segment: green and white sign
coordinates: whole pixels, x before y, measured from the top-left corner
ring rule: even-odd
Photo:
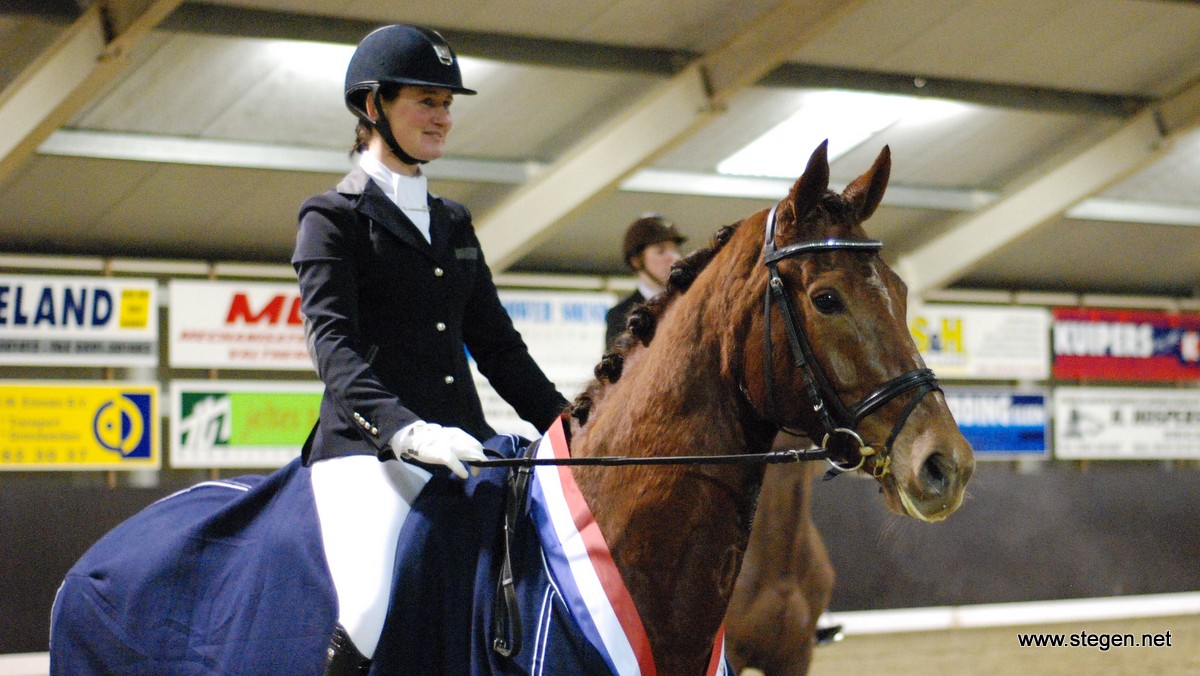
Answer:
[[[169,466],[176,468],[272,468],[282,466],[299,455],[302,446],[317,419],[324,385],[314,382],[277,383],[256,381],[174,381],[171,386],[171,436]]]

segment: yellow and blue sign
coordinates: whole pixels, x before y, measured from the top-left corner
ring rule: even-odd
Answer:
[[[158,407],[158,385],[151,384],[79,382],[45,383],[15,381],[0,385],[0,470],[101,470],[158,469],[161,464],[161,429]]]

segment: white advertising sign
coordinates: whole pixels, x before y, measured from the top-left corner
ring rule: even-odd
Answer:
[[[1050,341],[1050,312],[1041,308],[988,307],[957,305],[924,305],[913,307],[908,318],[910,331],[926,363],[940,378],[1022,380],[1043,380],[1049,377],[1051,360]]]
[[[572,400],[593,377],[594,367],[603,355],[606,329],[605,315],[616,300],[612,293],[520,291],[500,290],[500,298],[536,362],[567,399]],[[528,438],[536,438],[543,433],[524,421],[493,390],[472,362],[472,368],[487,420],[497,432],[519,434]]]
[[[174,280],[170,283],[169,346],[169,364],[175,368],[198,368],[276,370],[314,370],[306,347],[298,286],[294,283],[278,283]]]
[[[122,279],[102,277],[53,277],[0,275],[0,364],[35,366],[156,366],[158,362],[158,316],[157,283],[152,280]]]
[[[1055,457],[1062,459],[1200,459],[1200,390],[1120,388],[1089,388],[1061,387],[1054,392],[1054,421]]]

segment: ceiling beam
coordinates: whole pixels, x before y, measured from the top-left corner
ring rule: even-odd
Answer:
[[[344,150],[322,149],[310,147],[161,135],[70,129],[61,129],[54,132],[37,150],[40,155],[202,166],[322,173],[340,176],[353,169],[354,163]],[[456,157],[444,157],[422,170],[433,180],[442,180],[519,185],[524,183],[543,166],[537,163]]]
[[[441,26],[429,26],[443,35],[459,55],[520,64],[612,72],[634,72],[667,76],[677,74],[700,54],[683,50],[647,47],[632,47],[607,44],[455,29]],[[354,45],[383,22],[219,5],[188,1],[162,24],[165,30],[243,38],[317,41]]]
[[[915,74],[878,72],[801,63],[789,62],[780,65],[757,84],[763,87],[844,89],[954,100],[1002,109],[1077,115],[1090,115],[1110,117],[1129,117],[1153,102],[1146,97],[989,82]]]
[[[783,61],[765,73],[754,85],[775,88],[834,88],[943,98],[1007,109],[1042,111],[1069,114],[1128,117],[1151,102],[1147,98],[1134,95],[1066,90],[1001,83],[989,83],[912,73],[889,73]],[[691,50],[620,45],[463,30],[435,26],[461,55],[504,62],[546,67],[635,73],[671,77],[704,56]],[[353,44],[380,24],[374,21],[211,4],[190,0],[170,15],[161,26],[166,30],[244,38],[300,40]]]
[[[710,104],[701,71],[698,67],[691,67],[642,99],[629,110],[571,149],[539,176],[519,188],[507,199],[477,219],[477,234],[494,271],[502,272],[558,230],[566,220],[593,200],[613,189],[625,178],[717,113]]]
[[[68,129],[58,129],[37,149],[39,155],[126,161],[331,174],[339,177],[353,166],[343,150],[147,134]],[[640,169],[619,184],[619,191],[707,197],[776,200],[786,194],[793,180],[650,168]],[[1200,227],[1200,206],[1089,197],[1069,209],[1065,215],[1070,219]],[[498,184],[520,186],[547,169],[543,163],[447,156],[424,169],[432,180]],[[990,191],[892,184],[883,198],[883,206],[954,212],[980,212],[995,203],[1001,195]],[[846,185],[833,182],[830,188],[839,191]]]
[[[72,20],[78,18],[85,8],[86,1],[76,0],[7,0],[4,4],[4,13],[8,14]]]
[[[506,269],[562,227],[568,218],[592,201],[613,190],[623,180],[724,112],[721,106],[735,94],[763,77],[805,44],[862,3],[833,0],[787,0],[765,13],[723,46],[701,58],[635,103],[631,108],[572,148],[548,169],[478,220],[478,234],[492,267],[498,272]]]
[[[0,184],[6,182],[29,158],[54,130],[63,125],[127,65],[125,55],[155,26],[180,4],[183,0],[102,0],[91,5],[65,30],[61,36],[13,80],[0,94]]]
[[[155,163],[319,173],[341,176],[353,167],[351,159],[341,150],[187,137],[69,129],[61,129],[54,132],[36,151],[41,155]],[[787,194],[794,180],[650,168],[639,170],[618,185],[621,191],[665,194],[776,200]],[[433,180],[522,185],[546,171],[547,164],[449,156],[429,165],[422,170]],[[884,205],[945,211],[978,211],[996,200],[996,195],[988,191],[891,185],[884,199]],[[1126,208],[1125,213],[1136,213],[1136,209]],[[845,185],[832,185],[839,190]]]
[[[1135,116],[1115,132],[1081,153],[1049,170],[1039,169],[1037,178],[998,200],[989,208],[971,217],[929,243],[896,261],[898,270],[916,296],[948,286],[985,257],[1056,218],[1081,202],[1164,155],[1173,141],[1200,124],[1200,82],[1194,82],[1183,90]]]

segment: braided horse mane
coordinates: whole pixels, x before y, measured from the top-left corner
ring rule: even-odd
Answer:
[[[570,407],[570,414],[578,427],[585,426],[594,407],[600,403],[607,388],[617,382],[622,374],[626,358],[631,352],[649,345],[655,334],[659,319],[672,302],[688,290],[697,277],[731,238],[739,224],[724,225],[714,233],[707,247],[698,250],[672,265],[665,290],[651,299],[634,307],[626,320],[626,328],[614,342],[613,350],[605,354],[594,369],[595,377],[577,397]]]

